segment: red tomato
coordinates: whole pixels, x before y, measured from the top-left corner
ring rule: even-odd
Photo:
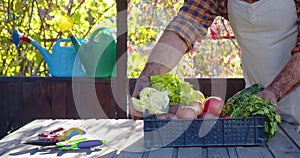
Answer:
[[[222,110],[223,107],[225,103],[221,98],[213,96],[209,97],[208,97],[205,102],[204,105],[204,111],[206,112],[210,112],[210,113],[215,115],[218,116],[221,114]]]

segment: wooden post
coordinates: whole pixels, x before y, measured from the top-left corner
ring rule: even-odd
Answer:
[[[114,98],[116,100],[115,109],[115,118],[127,118],[127,103],[128,87],[127,66],[127,33],[128,29],[127,22],[127,9],[128,5],[127,0],[116,0],[117,6],[117,59],[116,72],[117,76],[115,81],[113,81],[112,88],[113,88]],[[116,92],[117,89],[117,94]]]

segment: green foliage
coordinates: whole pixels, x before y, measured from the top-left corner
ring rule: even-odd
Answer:
[[[1,41],[0,46],[0,74],[4,76],[49,76],[47,65],[38,51],[33,46],[23,42],[16,48],[12,42],[11,35],[14,28],[18,29],[22,33],[38,42],[50,52],[56,40],[62,38],[66,38],[70,35],[67,32],[61,33],[57,25],[57,23],[61,16],[66,15],[70,16],[73,20],[74,24],[71,30],[76,37],[82,38],[89,37],[90,33],[98,26],[116,27],[116,6],[115,1],[103,0],[75,0],[70,1],[58,0],[54,1],[50,0],[27,0],[23,1],[15,0],[2,0],[0,7],[0,37]],[[144,67],[151,50],[170,20],[172,20],[183,3],[183,0],[131,0],[128,4],[128,78],[137,78]],[[186,54],[177,67],[171,72],[182,77],[241,77],[242,73],[240,65],[240,52],[233,40],[227,39],[212,39],[209,31],[206,39],[199,39],[191,53]],[[228,32],[233,36],[232,32],[227,21],[225,21],[226,29],[223,24],[221,18],[217,18],[212,28],[218,37],[225,36]]]
[[[175,16],[178,9],[183,3],[183,1],[172,0],[154,0],[150,1],[142,0],[134,0],[129,2],[128,7],[128,36],[129,34],[128,43],[128,50],[129,54],[128,59],[128,78],[134,78],[138,77],[146,63],[149,54],[152,48],[167,25],[168,22],[172,20],[173,16]]]
[[[83,0],[71,1],[59,0],[55,1],[49,0],[28,0],[24,1],[14,0],[3,0],[3,1],[0,7],[0,37],[1,41],[0,48],[0,73],[4,76],[48,76],[49,74],[47,66],[39,52],[31,45],[22,42],[19,47],[15,47],[10,38],[14,28],[18,29],[20,32],[38,42],[50,52],[55,41],[61,38],[68,38],[69,34],[67,33],[61,33],[57,25],[57,23],[61,16],[66,15],[70,16],[74,22],[74,24],[71,30],[76,37],[81,38],[87,37],[92,30],[98,25],[103,26],[103,25],[115,28],[116,6],[114,1],[102,0]]]
[[[242,77],[242,70],[240,65],[241,61],[240,59],[241,53],[237,45],[235,40],[228,37],[234,36],[230,27],[229,22],[218,16],[209,30],[206,38],[199,39],[195,45],[194,49],[183,57],[178,66],[173,69],[172,73],[182,77]],[[150,1],[142,0],[135,0],[130,2],[128,6],[129,20],[129,33],[128,50],[130,54],[128,60],[128,78],[135,78],[139,76],[146,62],[148,56],[152,48],[168,23],[168,22],[172,20],[183,3],[183,0],[154,0]],[[216,38],[211,38],[211,29],[216,34]],[[222,37],[227,37],[226,39]]]

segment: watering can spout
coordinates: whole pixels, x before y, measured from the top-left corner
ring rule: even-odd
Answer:
[[[46,62],[46,63],[50,63],[52,60],[52,58],[51,60],[52,56],[49,52],[49,51],[44,48],[38,43],[32,40],[31,40],[30,44],[31,44],[36,48],[37,48],[42,55]]]
[[[30,38],[26,36],[25,36],[16,29],[14,29],[12,35],[12,39],[15,45],[18,46],[20,42],[20,41],[24,41],[24,42],[32,44],[35,48],[37,48],[42,55],[46,62],[47,63],[51,62],[52,60],[52,55],[44,48],[38,43],[33,40]]]

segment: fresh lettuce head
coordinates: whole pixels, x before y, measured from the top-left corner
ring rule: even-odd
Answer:
[[[147,109],[149,110],[149,113],[154,114],[158,114],[165,113],[168,111],[169,105],[168,107],[169,103],[168,91],[159,91],[154,88],[149,87],[145,87],[140,93],[140,99],[132,98],[132,101],[136,110],[143,112]]]

